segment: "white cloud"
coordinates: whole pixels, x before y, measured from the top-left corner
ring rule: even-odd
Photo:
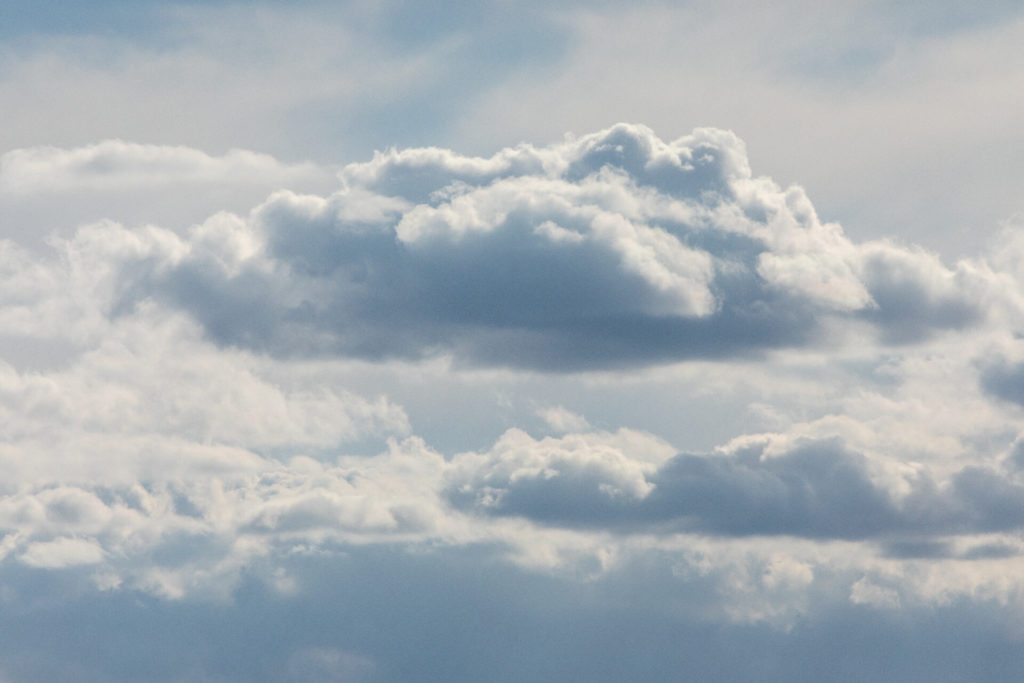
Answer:
[[[562,406],[554,406],[538,410],[537,413],[550,427],[558,432],[580,432],[588,430],[590,426],[585,417],[581,415],[576,414]]]
[[[84,539],[66,538],[60,538],[53,541],[32,543],[20,557],[21,561],[29,566],[52,569],[59,569],[81,565],[90,565],[100,563],[104,556],[103,550],[93,541]]]
[[[541,519],[579,519],[584,525],[595,512],[600,516],[603,506],[625,507],[648,496],[655,487],[649,478],[672,452],[670,446],[651,436],[624,431],[614,434],[571,435],[537,441],[519,430],[511,430],[503,435],[487,454],[462,454],[453,459],[454,470],[450,482],[450,496],[457,505],[505,514],[535,514]]]
[[[871,583],[866,576],[853,583],[850,593],[850,601],[856,604],[865,604],[885,608],[898,608],[900,604],[899,595],[895,590]]]
[[[141,188],[165,186],[175,183],[192,183],[198,185],[259,183],[276,182],[286,186],[307,182],[321,173],[321,169],[311,163],[290,165],[281,163],[269,155],[242,150],[231,150],[221,157],[214,157],[196,149],[185,147],[130,143],[119,140],[107,140],[102,142],[79,148],[38,147],[12,150],[0,156],[0,192],[20,194],[41,193],[51,195],[70,190],[109,191],[136,191]]]

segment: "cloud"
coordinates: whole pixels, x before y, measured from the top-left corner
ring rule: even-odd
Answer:
[[[72,190],[105,191],[137,191],[144,188],[164,186],[174,183],[190,183],[207,186],[219,183],[253,183],[266,184],[270,178],[285,186],[306,181],[320,173],[321,169],[312,164],[282,164],[269,155],[242,150],[232,150],[216,158],[196,149],[180,146],[145,145],[116,140],[106,141],[78,148],[37,147],[12,150],[0,156],[0,193],[24,194],[41,193],[51,195]]]
[[[850,595],[850,600],[855,604],[867,604],[882,608],[899,608],[899,595],[895,590],[874,584],[869,581],[865,577],[853,584]]]
[[[962,329],[978,322],[985,313],[981,305],[986,295],[985,276],[973,271],[969,264],[961,263],[954,272],[944,267],[937,257],[917,249],[901,248],[891,244],[875,243],[865,250],[863,270],[867,288],[876,306],[866,311],[865,316],[877,325],[886,341],[896,343],[919,341],[935,329]]]
[[[0,558],[13,558],[30,567],[49,569],[89,566],[91,580],[101,589],[128,588],[170,599],[228,599],[246,569],[266,559],[275,567],[282,557],[346,543],[405,543],[459,537],[458,528],[438,494],[444,471],[443,459],[414,438],[373,457],[347,456],[327,464],[302,455],[280,462],[255,456],[227,458],[215,466],[208,452],[189,443],[178,444],[178,467],[161,466],[161,453],[149,454],[144,465],[104,476],[103,471],[118,467],[118,454],[109,455],[83,476],[83,468],[66,468],[63,484],[55,485],[51,478],[33,486],[24,475],[16,489],[0,497]],[[130,443],[135,459],[147,456],[140,443]],[[51,472],[60,456],[42,451]],[[74,458],[107,455],[76,452],[67,447]],[[288,581],[275,581],[286,594]]]
[[[553,429],[558,432],[580,432],[589,429],[589,424],[583,416],[576,414],[562,406],[554,406],[537,411],[537,414]]]
[[[19,462],[17,454],[27,441],[53,448],[62,443],[75,444],[76,450],[106,449],[108,462],[120,452],[127,458],[125,474],[140,472],[147,460],[131,456],[130,440],[153,441],[148,459],[177,448],[168,444],[196,444],[204,447],[252,449],[264,453],[301,451],[314,454],[341,444],[381,435],[404,434],[410,429],[405,412],[382,396],[368,398],[340,388],[307,385],[297,378],[285,383],[275,377],[275,370],[246,355],[221,353],[199,338],[194,326],[181,319],[159,320],[144,317],[117,329],[105,329],[105,337],[93,348],[82,351],[66,366],[44,372],[22,371],[0,363],[0,415],[4,419],[8,447],[16,449],[11,455],[0,455],[14,471],[29,472],[35,467],[31,458]],[[77,461],[81,476],[100,473],[107,465]],[[38,471],[45,472],[50,463],[43,461]]]
[[[540,150],[524,144],[483,160],[436,149],[390,152],[342,171],[343,189],[328,197],[278,192],[243,220],[216,216],[183,237],[156,229],[129,232],[112,225],[88,229],[63,245],[70,254],[102,259],[114,272],[108,308],[115,315],[149,299],[189,312],[216,343],[284,356],[418,359],[446,353],[463,363],[561,371],[630,367],[698,358],[748,357],[769,350],[817,343],[826,320],[869,321],[887,343],[917,342],[943,329],[958,329],[985,320],[991,271],[962,265],[952,272],[930,254],[885,243],[853,244],[835,224],[821,222],[803,191],[751,176],[743,145],[732,133],[706,128],[667,144],[643,126],[623,125]]]
[[[179,232],[219,212],[244,212],[283,186],[298,191],[328,192],[336,186],[336,168],[306,162],[289,164],[265,154],[235,149],[218,156],[185,146],[128,143],[117,139],[71,148],[44,146],[15,149],[0,155],[0,220],[5,226],[4,237],[15,241],[22,247],[44,250],[50,239],[71,237],[78,228],[117,217],[119,224],[134,226],[157,225]]]
[[[748,439],[709,455],[680,454],[668,457],[657,443],[642,435],[598,433],[537,440],[518,432],[509,432],[488,453],[459,455],[449,476],[447,494],[454,506],[483,515],[524,517],[541,524],[582,529],[604,529],[627,533],[693,533],[732,536],[796,536],[817,539],[874,539],[886,545],[887,552],[899,556],[950,555],[934,540],[949,536],[1014,531],[1024,527],[1024,482],[992,467],[968,466],[953,472],[946,482],[938,481],[929,469],[918,469],[894,480],[880,480],[878,464],[846,447],[840,439],[798,440],[773,446],[770,438]]]
[[[22,562],[33,567],[56,569],[80,565],[89,565],[96,564],[102,561],[104,554],[98,544],[91,540],[68,538],[62,538],[52,541],[31,543],[20,557]]]
[[[601,522],[629,510],[630,504],[647,496],[655,487],[647,480],[671,451],[667,444],[646,435],[623,431],[616,434],[573,435],[536,441],[523,432],[512,430],[502,436],[490,452],[483,454],[464,454],[454,460],[455,470],[449,496],[456,506],[478,509],[487,513],[521,515],[544,521],[579,522],[583,525]]]
[[[1024,405],[1024,363],[1014,363],[1004,358],[994,360],[985,364],[980,373],[980,383],[983,390],[987,393],[999,399],[1020,405]]]

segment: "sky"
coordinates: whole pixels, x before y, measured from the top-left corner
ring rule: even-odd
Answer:
[[[0,2],[0,683],[47,681],[799,681],[854,680],[1006,681],[1024,677],[1024,166],[1023,162],[1024,10],[1017,2],[633,2],[303,2]]]

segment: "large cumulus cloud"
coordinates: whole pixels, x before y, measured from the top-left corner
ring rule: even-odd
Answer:
[[[622,125],[542,149],[523,144],[487,159],[463,157],[440,148],[392,151],[342,170],[343,189],[327,197],[278,192],[244,219],[217,217],[197,227],[186,237],[151,231],[134,252],[106,256],[118,263],[109,310],[116,313],[151,299],[189,312],[215,341],[283,356],[338,355],[377,359],[448,354],[469,363],[555,370],[610,368],[706,357],[746,356],[768,349],[813,343],[828,320],[860,321],[873,326],[887,343],[923,340],[937,330],[962,328],[985,318],[990,285],[987,272],[964,263],[951,271],[930,254],[888,243],[854,244],[833,223],[822,223],[800,187],[783,188],[751,174],[742,142],[730,133],[706,128],[667,144],[643,126]],[[94,235],[67,243],[72,254],[98,242]],[[125,242],[125,238],[104,234],[102,243]]]

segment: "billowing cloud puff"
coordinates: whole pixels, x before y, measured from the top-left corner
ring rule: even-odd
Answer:
[[[821,222],[803,191],[751,176],[742,142],[730,133],[706,128],[668,144],[642,126],[622,125],[542,149],[524,145],[481,160],[438,149],[392,151],[342,170],[343,188],[328,198],[279,192],[245,218],[214,217],[184,237],[154,229],[127,236],[115,225],[93,228],[65,244],[68,254],[98,256],[114,268],[108,311],[118,313],[149,299],[182,309],[199,321],[213,341],[283,356],[349,356],[378,359],[450,354],[467,363],[560,370],[610,368],[704,357],[723,358],[813,342],[826,318],[873,323],[885,341],[902,342],[924,338],[935,330],[964,327],[985,318],[986,273],[966,268],[951,272],[930,254],[885,243],[855,245],[833,224]]]
[[[650,494],[654,487],[648,479],[671,454],[671,447],[650,436],[624,431],[614,435],[570,435],[559,439],[549,438],[538,442],[523,432],[516,430],[506,433],[487,454],[464,454],[456,459],[450,494],[452,501],[458,506],[473,507],[497,514],[519,514],[541,520],[579,521],[584,524],[601,522],[616,510],[625,510]]]

